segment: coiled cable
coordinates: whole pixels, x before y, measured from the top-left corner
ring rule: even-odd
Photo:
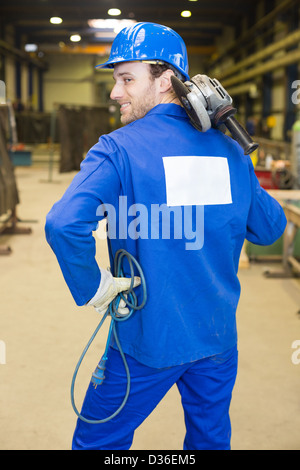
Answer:
[[[76,414],[81,420],[91,424],[97,424],[104,423],[112,419],[122,410],[126,403],[130,392],[130,374],[125,355],[122,349],[116,330],[116,323],[125,321],[131,317],[134,312],[142,309],[147,301],[147,292],[144,274],[140,265],[134,257],[125,250],[122,249],[117,251],[114,260],[114,277],[125,277],[123,263],[126,258],[129,265],[131,280],[131,284],[128,291],[119,293],[111,303],[84,349],[75,368],[71,384],[71,400],[72,406]],[[80,414],[76,407],[74,394],[76,377],[82,362],[89,348],[103,324],[109,315],[111,319],[105,350],[103,356],[92,376],[91,381],[95,387],[102,384],[105,378],[104,373],[107,356],[112,334],[113,334],[115,341],[121,355],[125,368],[127,379],[127,384],[125,396],[121,404],[113,414],[103,419],[95,420],[91,420],[86,418]],[[135,266],[141,281],[141,285],[143,293],[142,301],[138,305],[136,295],[133,289],[134,279],[134,270]],[[121,315],[118,312],[118,308],[122,298],[129,310],[129,314]]]

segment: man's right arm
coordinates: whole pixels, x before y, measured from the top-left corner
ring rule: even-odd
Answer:
[[[98,206],[104,203],[116,204],[120,193],[120,179],[115,168],[110,159],[105,157],[99,150],[102,146],[97,144],[88,154],[81,166],[81,170],[76,176],[62,198],[55,204],[47,215],[45,228],[46,238],[56,256],[65,280],[77,304],[84,305],[94,296],[100,284],[101,275],[100,270],[95,258],[95,241],[93,233],[102,217],[97,214]]]
[[[246,239],[251,242],[258,245],[271,245],[282,235],[285,229],[287,221],[283,210],[280,204],[261,187],[255,173],[250,157],[249,159],[249,165],[251,188],[251,203],[247,223],[247,228]]]

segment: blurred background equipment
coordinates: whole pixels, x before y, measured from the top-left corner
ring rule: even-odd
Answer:
[[[20,227],[19,221],[17,215],[17,206],[20,201],[14,169],[14,163],[11,158],[12,156],[17,150],[12,150],[17,141],[17,136],[14,124],[14,118],[13,111],[9,105],[1,104],[0,107],[0,234],[12,235],[15,234],[31,234],[31,228]],[[11,253],[11,248],[8,246],[0,246],[0,255],[6,255]]]

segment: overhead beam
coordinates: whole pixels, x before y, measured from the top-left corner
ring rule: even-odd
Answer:
[[[6,42],[2,40],[0,40],[0,51],[2,51],[11,55],[12,55],[17,58],[28,63],[31,63],[37,67],[41,69],[46,69],[47,67],[45,63],[32,56],[31,55],[16,48]]]
[[[278,15],[286,11],[297,2],[299,3],[299,0],[286,0],[281,2],[269,13],[256,22],[253,26],[244,32],[234,41],[226,47],[218,57],[209,66],[213,67],[225,57],[229,54],[236,50],[237,44],[240,46],[245,43],[251,38],[254,37],[255,33],[268,25],[273,22]]]
[[[287,67],[289,65],[298,63],[300,59],[300,50],[296,49],[282,56],[268,61],[262,64],[226,79],[222,81],[223,86],[227,88],[236,84],[250,80],[258,76],[262,76],[269,72],[273,72],[273,71],[283,67]]]
[[[12,1],[0,7],[1,16],[24,17],[30,10],[30,15],[35,19],[39,14],[41,17],[52,16],[54,11],[60,14],[65,14],[70,18],[75,18],[79,16],[82,18],[92,17],[90,15],[97,18],[101,14],[106,14],[109,7],[109,3],[98,1],[92,4],[88,1],[83,2],[79,5],[72,2],[67,2],[60,1],[55,5],[53,1],[49,4],[45,2],[41,2],[37,3],[36,0],[29,1],[19,1],[21,2]],[[204,15],[214,17],[221,15],[232,16],[243,16],[247,13],[248,9],[253,8],[253,2],[233,2],[227,1],[213,2],[209,1],[205,2],[202,1],[198,3],[190,4],[189,7],[194,15]],[[136,16],[145,15],[153,15],[155,12],[168,14],[179,13],[183,7],[182,2],[152,0],[151,4],[145,5],[144,2],[130,0],[130,2],[124,2],[119,1],[119,8],[126,12],[133,12]]]
[[[256,64],[268,57],[279,51],[283,51],[288,48],[296,44],[300,45],[300,30],[296,30],[287,36],[283,39],[269,45],[255,53],[247,57],[236,64],[228,68],[219,74],[219,79],[223,79],[228,76],[236,74],[236,72],[253,64]]]
[[[66,54],[76,54],[105,55],[109,55],[111,47],[111,43],[105,43],[101,44],[88,44],[84,46],[80,45],[76,45],[72,46],[68,45],[65,45],[59,48],[59,53]],[[216,49],[215,46],[188,46],[187,49],[188,55],[208,56],[214,53]],[[47,53],[58,53],[58,48],[51,48],[50,45],[48,50],[47,48]]]

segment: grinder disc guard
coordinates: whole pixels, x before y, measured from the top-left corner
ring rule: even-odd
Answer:
[[[189,101],[188,96],[191,92],[187,86],[181,81],[173,75],[171,78],[172,85],[175,92],[177,96],[188,115],[190,119],[193,126],[202,132],[203,127],[198,115],[194,108]],[[203,109],[207,115],[207,113],[203,105]],[[201,102],[200,105],[201,107]]]

